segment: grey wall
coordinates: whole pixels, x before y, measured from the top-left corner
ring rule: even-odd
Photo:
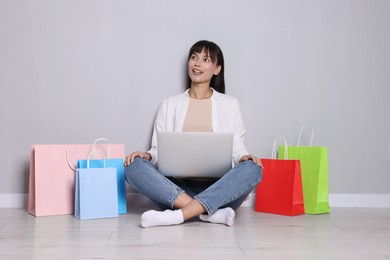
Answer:
[[[148,149],[153,118],[162,99],[183,91],[186,54],[191,45],[199,39],[209,39],[219,44],[225,53],[227,92],[240,100],[247,129],[246,145],[252,153],[269,158],[273,139],[283,135],[291,144],[295,144],[301,125],[312,125],[315,130],[314,145],[329,146],[330,193],[377,193],[390,194],[390,101],[390,14],[390,2],[385,0],[281,1],[204,1],[193,2],[178,0],[154,1],[26,1],[0,0],[0,161],[0,194],[28,193],[28,168],[30,144],[42,143],[89,143],[98,137],[107,137],[114,143],[124,143],[128,151]]]

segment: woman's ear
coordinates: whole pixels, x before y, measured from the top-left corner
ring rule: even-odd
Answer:
[[[215,76],[219,74],[222,68],[222,66],[220,65],[218,65],[215,70],[214,73]]]

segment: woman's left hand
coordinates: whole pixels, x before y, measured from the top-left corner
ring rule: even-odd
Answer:
[[[239,161],[239,162],[243,162],[248,160],[252,160],[255,163],[262,168],[263,168],[263,166],[261,162],[260,158],[255,157],[254,155],[248,154],[243,156],[242,156],[240,160]]]

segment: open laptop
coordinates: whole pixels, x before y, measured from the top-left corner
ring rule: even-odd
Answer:
[[[233,135],[229,133],[189,132],[159,132],[157,136],[158,156],[158,169],[164,176],[185,177],[221,177],[232,168],[232,157]]]

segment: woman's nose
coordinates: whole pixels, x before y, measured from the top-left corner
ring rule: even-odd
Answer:
[[[196,66],[200,66],[201,65],[200,60],[201,59],[196,59],[195,62],[194,66],[195,65]]]

